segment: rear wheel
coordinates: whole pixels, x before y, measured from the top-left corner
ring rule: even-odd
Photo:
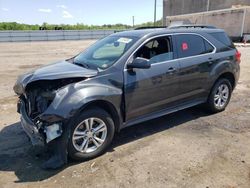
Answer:
[[[101,109],[96,108],[89,110],[83,112],[71,126],[71,130],[69,143],[68,147],[69,157],[76,160],[87,160],[98,156],[104,153],[112,141],[114,135],[115,129],[113,120],[107,112]]]
[[[215,112],[213,113],[224,111],[227,106],[230,100],[232,91],[232,87],[230,81],[226,79],[219,79],[215,84],[212,89],[209,96],[207,103],[208,108],[211,112]]]

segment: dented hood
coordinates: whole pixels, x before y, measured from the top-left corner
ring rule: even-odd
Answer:
[[[39,80],[52,80],[68,78],[87,78],[95,76],[98,72],[97,70],[89,69],[70,63],[66,61],[61,61],[51,64],[47,65],[31,72],[30,72],[18,77],[17,81],[14,87],[14,91],[18,94],[22,94],[24,91],[26,86],[30,83]]]

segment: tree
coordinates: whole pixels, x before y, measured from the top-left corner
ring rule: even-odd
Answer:
[[[78,23],[74,25],[64,24],[59,24],[57,25],[53,24],[49,24],[45,22],[43,24],[39,25],[38,24],[34,25],[24,24],[13,22],[0,22],[0,30],[39,30],[39,27],[43,27],[47,29],[48,30],[53,30],[57,27],[59,27],[63,29],[64,30],[87,30],[87,29],[91,30],[104,29],[123,30],[132,28],[132,26],[124,24],[119,23],[111,25],[112,24],[105,24],[101,26],[99,25],[86,25],[82,23]],[[139,27],[154,26],[154,23],[152,22],[147,22],[145,23],[139,24],[134,27]],[[162,26],[162,19],[156,22],[156,26]]]

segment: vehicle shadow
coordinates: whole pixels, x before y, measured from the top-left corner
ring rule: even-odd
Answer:
[[[5,171],[14,172],[18,179],[16,182],[30,182],[43,180],[49,178],[60,171],[45,171],[40,168],[41,165],[44,160],[40,160],[45,158],[47,156],[37,157],[34,149],[31,145],[28,138],[22,129],[20,122],[18,122],[5,127],[1,130],[0,135],[0,171]]]
[[[70,162],[69,164],[62,168],[58,170],[48,171],[41,169],[41,164],[49,157],[45,155],[37,156],[28,139],[21,127],[20,122],[18,122],[7,126],[0,131],[0,171],[14,172],[18,179],[15,183],[22,182],[30,182],[41,181],[49,178],[60,172],[66,168],[72,165],[76,165],[77,163]],[[199,107],[195,107],[188,109],[184,110],[149,121],[133,126],[123,129],[115,138],[109,152],[113,152],[114,148],[122,145],[160,132],[165,131],[173,127],[181,125],[186,122],[199,118],[199,117],[208,116],[209,114],[205,112]]]
[[[173,113],[151,120],[138,124],[134,126],[128,127],[124,129],[118,134],[116,136],[113,143],[113,147],[111,147],[111,149],[124,144],[135,141],[135,140],[161,132],[182,124],[189,121],[202,117],[210,115],[209,113],[204,111],[201,106],[197,106],[189,109],[182,110],[178,112]]]

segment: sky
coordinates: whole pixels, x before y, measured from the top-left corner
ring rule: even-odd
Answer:
[[[14,22],[30,24],[41,24],[44,22],[51,24],[71,24],[82,23],[90,25],[95,25],[112,24],[121,23],[125,24],[132,25],[132,15],[135,19],[135,24],[138,24],[154,20],[154,0],[0,0],[0,22]],[[163,0],[157,0],[157,19],[162,18],[162,4]]]

